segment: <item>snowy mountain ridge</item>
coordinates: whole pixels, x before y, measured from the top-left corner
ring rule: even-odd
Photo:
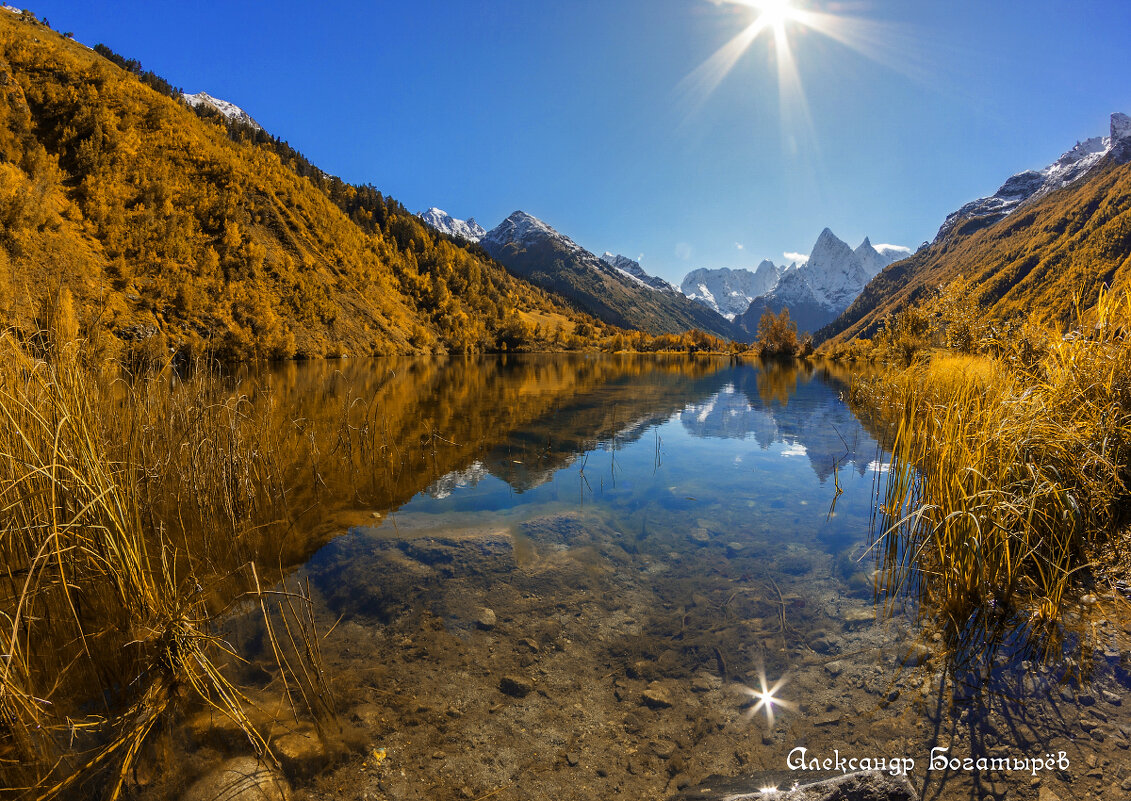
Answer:
[[[1005,181],[995,194],[972,201],[946,217],[936,236],[936,242],[948,235],[962,222],[972,219],[984,219],[988,222],[994,222],[1010,214],[1023,203],[1069,185],[1087,174],[1111,152],[1121,161],[1131,158],[1131,117],[1121,113],[1111,115],[1110,135],[1106,137],[1094,137],[1078,143],[1052,164],[1040,170],[1028,170],[1014,175]]]
[[[679,289],[689,298],[701,303],[732,320],[746,310],[754,299],[771,291],[788,268],[776,266],[771,260],[764,260],[752,271],[744,268],[698,269],[686,274]]]
[[[253,119],[248,113],[238,106],[230,102],[212,96],[205,92],[199,92],[195,94],[182,93],[183,100],[194,108],[205,106],[211,107],[230,120],[247,125],[257,130],[264,130],[262,126]]]
[[[476,222],[474,218],[470,218],[466,221],[454,218],[446,212],[436,207],[432,207],[418,215],[422,221],[431,227],[443,233],[472,242],[478,242],[488,232]]]

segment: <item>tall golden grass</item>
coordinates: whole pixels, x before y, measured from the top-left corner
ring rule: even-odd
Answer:
[[[982,340],[973,356],[942,351],[913,362],[907,369],[855,385],[851,397],[895,424],[892,463],[882,498],[878,547],[883,555],[886,589],[909,592],[919,599],[923,616],[937,617],[952,646],[959,648],[986,640],[978,635],[1005,625],[1054,635],[1075,577],[1087,564],[1089,549],[1110,532],[1128,507],[1131,467],[1131,295],[1104,292],[1091,312],[1081,314],[1078,327],[1067,335],[1025,326],[1024,336],[992,336]],[[1047,649],[1056,643],[1054,636],[1030,639]]]
[[[160,723],[185,705],[203,703],[238,723],[258,753],[271,759],[268,743],[248,718],[248,700],[226,676],[224,664],[238,656],[214,632],[214,621],[234,599],[251,597],[277,620],[271,634],[283,675],[320,715],[328,710],[311,619],[289,593],[265,590],[254,559],[264,557],[263,542],[289,520],[276,428],[215,374],[200,369],[188,380],[167,369],[132,378],[113,368],[85,363],[82,344],[53,334],[32,347],[5,333],[0,340],[0,785],[31,799],[62,797],[89,781],[105,788],[100,797],[119,798],[130,772]],[[289,636],[275,636],[280,615]]]

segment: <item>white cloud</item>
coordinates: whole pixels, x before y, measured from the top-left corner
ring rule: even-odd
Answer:
[[[882,253],[887,252],[898,253],[907,255],[911,255],[912,249],[908,247],[890,244],[874,244],[873,247],[877,251]]]
[[[744,246],[742,243],[736,242],[735,241],[735,245],[736,249],[741,250],[739,251],[744,250]]]
[[[641,253],[637,256],[636,261],[641,262],[644,260],[644,253]]]
[[[796,252],[784,252],[783,255],[787,262],[795,262],[799,264],[802,264],[808,261],[809,257],[807,254]]]

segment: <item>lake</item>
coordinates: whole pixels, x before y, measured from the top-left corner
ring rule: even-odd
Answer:
[[[868,765],[901,772],[928,798],[1122,798],[1129,777],[1128,618],[1112,593],[1082,608],[1064,638],[1070,650],[1041,666],[1021,645],[987,646],[980,664],[953,664],[913,601],[885,591],[873,523],[889,465],[876,428],[865,424],[842,400],[853,374],[832,365],[739,363],[716,357],[591,355],[511,356],[292,364],[259,378],[282,408],[294,408],[340,467],[318,469],[299,499],[303,524],[279,552],[290,586],[308,593],[320,632],[316,640],[339,716],[334,760],[307,723],[275,729],[284,766],[312,798],[552,799],[718,797],[719,777],[756,777],[756,786],[781,787]],[[260,658],[238,669],[266,706],[282,692],[261,623],[251,611],[227,621],[226,636]],[[190,727],[198,749],[187,760],[199,768],[242,746],[229,725],[208,717]]]

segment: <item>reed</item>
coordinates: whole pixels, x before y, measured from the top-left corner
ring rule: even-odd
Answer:
[[[1027,326],[1023,342],[1002,337],[985,342],[979,355],[956,355],[944,351],[916,361],[905,370],[854,386],[851,397],[890,421],[894,435],[892,462],[879,507],[877,548],[885,570],[884,586],[894,597],[908,593],[919,600],[920,614],[938,620],[953,649],[984,646],[989,632],[1007,627],[1050,636],[1027,638],[1032,648],[1048,649],[1057,643],[1060,621],[1074,581],[1088,564],[1089,552],[1114,530],[1129,506],[1131,467],[1131,341],[1126,326],[1131,317],[1131,296],[1105,292],[1075,330],[1065,336]]]
[[[293,622],[284,638],[272,637],[283,682],[295,684],[311,708],[328,704],[320,673],[312,618],[292,592],[272,595],[261,586],[254,560],[265,558],[264,544],[284,530],[290,518],[281,450],[286,430],[272,423],[269,404],[254,406],[207,369],[186,380],[168,369],[133,378],[112,367],[87,364],[83,344],[49,336],[38,350],[4,333],[0,337],[0,655],[0,785],[28,798],[56,798],[100,786],[99,797],[117,799],[150,738],[179,710],[201,703],[236,721],[257,753],[271,759],[269,744],[249,719],[247,697],[227,678],[225,664],[239,657],[215,634],[214,623],[232,602],[249,596]]]

